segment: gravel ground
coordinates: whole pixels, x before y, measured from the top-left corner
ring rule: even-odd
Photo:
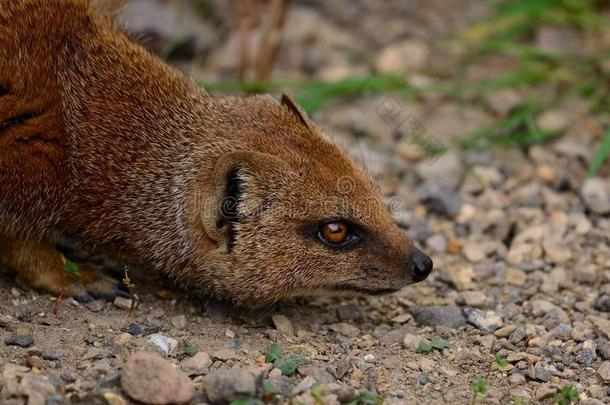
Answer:
[[[544,145],[470,153],[450,151],[435,159],[425,159],[416,145],[398,134],[405,116],[421,124],[427,138],[445,144],[504,115],[524,93],[504,89],[477,104],[435,96],[414,102],[391,96],[365,96],[327,106],[313,116],[323,129],[349,150],[376,177],[398,223],[435,261],[435,271],[426,281],[383,297],[325,297],[289,300],[265,311],[247,312],[188,293],[160,278],[133,274],[139,302],[132,311],[130,299],[81,303],[65,298],[53,316],[53,297],[18,287],[7,268],[0,272],[0,400],[1,404],[41,404],[210,403],[249,403],[264,402],[304,404],[497,403],[578,402],[590,405],[610,403],[610,184],[607,167],[588,181],[585,175],[598,134],[596,124],[578,97],[537,117],[537,125],[558,128],[565,135]],[[455,46],[439,40],[463,29],[469,21],[486,16],[486,1],[455,1],[452,8],[439,1],[388,2],[375,8],[362,1],[345,8],[297,0],[276,70],[281,77],[341,78],[362,72],[407,69],[420,81],[431,80],[454,68]],[[199,78],[223,78],[237,67],[227,58],[234,40],[210,24],[195,27],[190,47],[206,57],[200,62],[177,63]],[[133,17],[125,19],[136,36],[157,28],[156,47],[176,35],[168,2],[133,2],[123,15],[155,13],[165,17],[164,31],[153,25],[142,28]],[[360,27],[353,27],[342,19],[362,16]],[[224,12],[220,6],[215,24],[223,25]]]

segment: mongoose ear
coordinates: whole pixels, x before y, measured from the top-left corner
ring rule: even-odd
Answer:
[[[267,193],[262,190],[270,186],[261,181],[264,173],[274,172],[279,173],[286,170],[285,163],[273,155],[251,151],[237,151],[224,154],[217,162],[206,194],[207,199],[204,205],[203,220],[203,225],[206,232],[220,247],[230,251],[235,241],[234,225],[245,219],[257,217],[264,208],[264,197]]]
[[[306,126],[311,129],[314,129],[315,127],[314,123],[312,122],[305,112],[292,98],[292,97],[285,93],[283,93],[281,97],[281,104],[285,107]]]

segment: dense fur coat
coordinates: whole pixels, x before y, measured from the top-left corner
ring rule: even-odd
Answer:
[[[289,98],[284,97],[281,103],[269,96],[242,98],[212,98],[193,82],[134,43],[83,0],[0,0],[0,260],[16,270],[19,277],[32,286],[76,294],[88,291],[104,295],[112,282],[85,269],[81,278],[65,277],[55,245],[64,236],[79,240],[86,246],[104,249],[133,262],[159,269],[212,295],[250,305],[266,304],[285,296],[320,290],[351,290],[377,292],[394,290],[423,277],[413,275],[413,266],[428,273],[432,266],[391,220],[374,185],[338,147],[323,136]],[[319,228],[327,221],[344,220],[359,236],[359,243],[347,248],[330,247],[319,241]]]

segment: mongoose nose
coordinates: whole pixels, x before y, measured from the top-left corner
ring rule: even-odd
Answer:
[[[426,279],[431,272],[433,268],[433,263],[431,259],[426,255],[418,249],[416,249],[413,255],[412,264],[412,269],[414,281],[418,282]]]

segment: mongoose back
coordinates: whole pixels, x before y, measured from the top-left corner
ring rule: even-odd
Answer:
[[[192,81],[133,42],[85,0],[0,0],[0,262],[14,269],[19,279],[35,288],[75,295],[113,295],[117,282],[83,265],[78,277],[65,272],[57,242],[69,237],[89,247],[108,251],[149,271],[156,269],[208,295],[248,306],[267,305],[284,297],[322,291],[353,291],[376,294],[394,291],[410,283],[426,279],[433,264],[393,222],[373,182],[344,152],[317,130],[314,124],[287,95],[278,102],[270,96],[213,98]]]

